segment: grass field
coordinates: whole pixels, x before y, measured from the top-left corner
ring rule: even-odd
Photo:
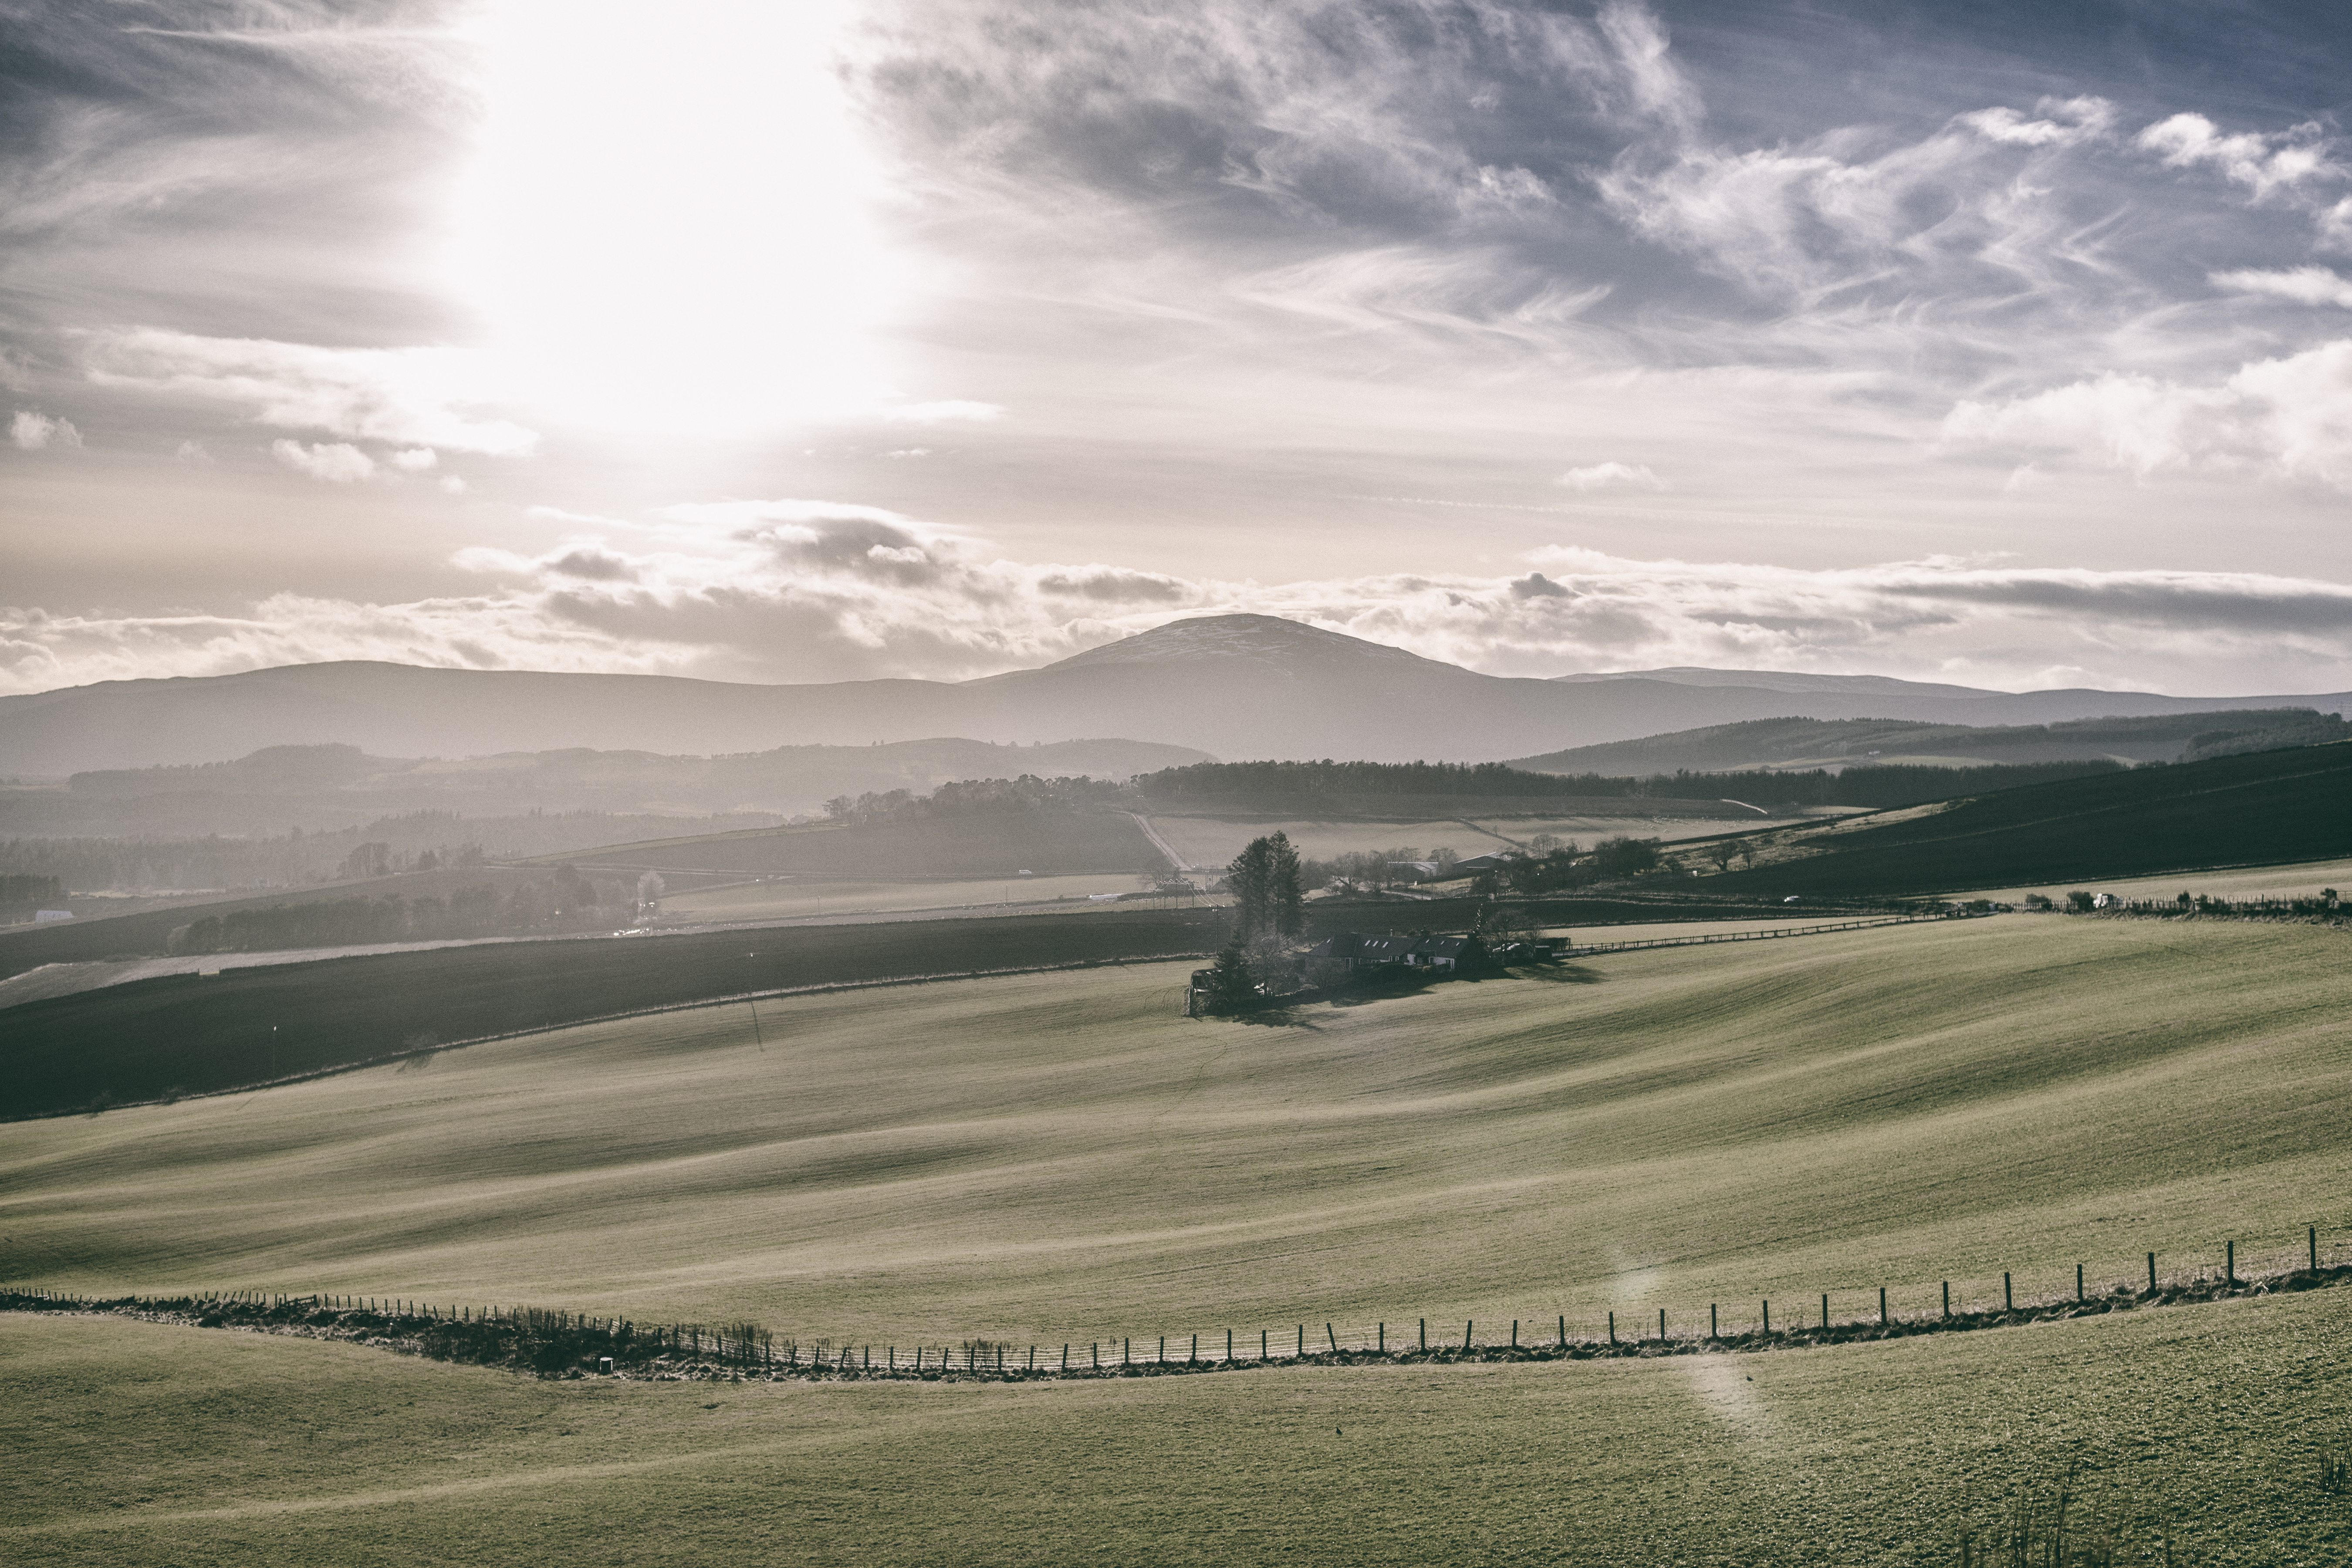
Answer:
[[[10,1397],[0,1405],[0,1553],[15,1563],[150,1567],[203,1562],[521,1564],[790,1562],[798,1564],[1827,1564],[1911,1568],[1958,1563],[1960,1528],[1994,1525],[2021,1492],[2051,1500],[2057,1474],[2076,1465],[2077,1512],[2117,1529],[2137,1562],[2170,1531],[2179,1565],[2336,1563],[2352,1552],[2352,1500],[2315,1486],[2322,1447],[2344,1447],[2352,1291],[2325,1292],[1932,1340],[1648,1362],[1273,1371],[1063,1385],[541,1383],[343,1345],[106,1321],[0,1318]]]
[[[2303,926],[2091,921],[2011,915],[1980,921],[1595,957],[1539,978],[1500,978],[1228,1024],[1178,1017],[1179,964],[796,998],[748,1008],[707,1009],[549,1033],[247,1096],[0,1127],[0,1217],[7,1276],[94,1290],[230,1285],[553,1305],[646,1320],[752,1318],[798,1336],[935,1345],[974,1335],[1044,1343],[1319,1324],[1554,1322],[1598,1332],[1608,1310],[1689,1331],[1719,1300],[1727,1330],[1751,1321],[1759,1296],[1858,1313],[1888,1284],[1896,1311],[1996,1299],[2004,1269],[2027,1295],[2137,1276],[2151,1248],[2168,1275],[2212,1268],[2233,1237],[2243,1267],[2300,1246],[2306,1222],[2341,1249],[2352,1226],[2352,1040],[2342,1026],[2352,983],[2344,933]]]
[[[1213,951],[1225,940],[1217,910],[1067,904],[1055,913],[1017,912],[983,919],[917,918],[877,922],[498,943],[350,957],[132,981],[72,994],[58,974],[34,977],[48,998],[8,1006],[0,1037],[0,1118],[163,1099],[168,1092],[205,1093],[394,1055],[434,1041],[459,1040],[765,989]],[[1487,909],[1483,901],[1352,903],[1318,900],[1308,906],[1309,932],[1394,925],[1461,929]],[[1618,898],[1532,900],[1513,910],[1530,921],[1579,923],[1656,918],[1662,906]],[[1753,913],[1734,903],[1672,906],[1686,919]]]
[[[1751,897],[1907,895],[2084,879],[2172,875],[2184,868],[2291,863],[2352,855],[2352,742],[2339,742],[1993,791],[1937,807],[1915,808],[1836,826],[1777,831],[1768,839],[1759,865],[1694,883],[1712,894]]]
[[[1138,891],[1140,883],[1134,873],[1113,872],[1087,875],[1004,877],[972,879],[895,879],[887,880],[800,878],[725,886],[666,896],[662,901],[664,921],[784,921],[832,915],[900,912],[966,907],[980,909]]]
[[[2243,900],[2310,897],[2329,887],[2352,891],[2352,859],[2338,858],[2307,863],[2123,879],[2094,879],[1985,890],[1974,895],[2014,903],[2037,891],[2062,902],[2069,889],[2105,892],[2131,900],[2168,899],[2183,891],[2234,902]]]

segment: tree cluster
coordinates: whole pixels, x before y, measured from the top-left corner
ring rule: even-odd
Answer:
[[[1472,881],[1475,896],[1507,891],[1525,896],[1564,890],[1637,876],[1655,868],[1661,861],[1657,840],[1619,837],[1602,840],[1587,855],[1574,842],[1538,844],[1538,852],[1514,858],[1497,869],[1482,872]]]
[[[489,884],[458,889],[444,899],[437,897],[323,900],[226,912],[198,920],[172,932],[170,952],[194,954],[563,932],[607,928],[629,921],[635,910],[625,885],[593,881],[567,865],[551,878],[522,882],[503,892]]]
[[[856,797],[836,796],[824,804],[827,818],[849,825],[903,823],[936,817],[995,815],[1115,803],[1124,795],[1127,787],[1115,782],[1080,776],[1048,779],[1025,774],[1016,779],[952,781],[922,796],[903,788],[885,793],[867,792]]]
[[[57,902],[65,898],[65,886],[58,877],[26,874],[0,874],[0,909],[13,911]]]
[[[1293,937],[1305,929],[1301,860],[1284,832],[1278,832],[1252,840],[1227,868],[1223,885],[1234,899],[1234,935],[1243,944],[1263,936]]]

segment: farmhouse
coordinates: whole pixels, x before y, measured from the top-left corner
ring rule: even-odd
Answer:
[[[1475,934],[1448,936],[1426,934],[1412,935],[1348,932],[1335,934],[1309,949],[1308,957],[1339,963],[1354,972],[1391,966],[1446,972],[1465,971],[1484,966],[1487,959],[1484,944]]]
[[[1504,849],[1459,859],[1454,863],[1453,869],[1456,875],[1475,875],[1484,872],[1501,870],[1516,861],[1528,858],[1521,852],[1511,849]]]

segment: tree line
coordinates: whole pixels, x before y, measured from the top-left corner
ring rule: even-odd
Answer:
[[[1407,795],[1587,798],[1733,799],[1756,804],[1885,807],[1922,804],[1963,795],[2125,771],[2124,765],[2108,759],[1957,767],[1892,764],[1802,771],[1677,772],[1640,777],[1536,773],[1499,764],[1340,763],[1320,762],[1206,763],[1160,770],[1134,781],[1147,794],[1167,801],[1227,795]]]
[[[842,795],[824,803],[827,818],[851,826],[905,823],[940,817],[1013,814],[1028,811],[1113,804],[1127,796],[1127,786],[1114,781],[1080,776],[1045,778],[1025,774],[1017,778],[950,781],[922,795],[903,788],[884,793],[867,792],[855,798]]]
[[[354,898],[282,904],[205,917],[172,931],[168,950],[176,954],[198,954],[590,931],[626,924],[636,911],[632,885],[591,879],[566,865],[550,878],[520,882],[503,892],[489,884],[457,889],[446,896]]]
[[[64,883],[56,876],[13,874],[0,874],[0,910],[14,911],[58,902],[65,898]]]

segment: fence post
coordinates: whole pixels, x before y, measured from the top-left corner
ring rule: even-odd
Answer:
[[[1519,1321],[1513,1319],[1512,1323],[1510,1345],[1513,1350],[1518,1349]]]
[[[2156,1254],[2151,1250],[2147,1256],[2147,1292],[2153,1294],[2157,1289]]]
[[[1829,1298],[1827,1293],[1823,1293],[1821,1298],[1821,1327],[1825,1332],[1829,1327]]]
[[[1270,1331],[1261,1329],[1261,1362],[1270,1361],[1269,1346],[1270,1342]]]
[[[1426,1353],[1428,1346],[1427,1336],[1427,1325],[1425,1316],[1419,1321],[1419,1349],[1423,1353]]]
[[[1567,1347],[1567,1341],[1565,1330],[1565,1320],[1563,1312],[1559,1319],[1559,1348],[1564,1352]]]
[[[1475,1321],[1465,1321],[1465,1332],[1463,1351],[1467,1352],[1471,1347]]]
[[[1122,1337],[1122,1366],[1131,1364],[1131,1338]]]
[[[1888,1325],[1887,1298],[1885,1286],[1879,1287],[1879,1316],[1882,1328]]]
[[[1376,1342],[1378,1352],[1385,1355],[1385,1323],[1382,1321],[1378,1324]]]
[[[1608,1333],[1609,1342],[1612,1345],[1617,1344],[1613,1310],[1608,1314]]]
[[[1659,1339],[1663,1342],[1667,1339],[1667,1320],[1665,1309],[1659,1309]]]
[[[2315,1273],[2319,1268],[2316,1246],[2316,1233],[2315,1225],[2310,1227],[2308,1235],[2309,1247],[2309,1269]]]
[[[2004,1271],[2003,1277],[2004,1286],[2004,1311],[2013,1311],[2013,1291],[2011,1277],[2008,1271]]]
[[[1304,1355],[1304,1327],[1303,1322],[1297,1325],[1297,1356],[1302,1359]]]
[[[1231,1363],[1234,1359],[1234,1331],[1229,1328],[1225,1332],[1226,1343],[1225,1361]]]
[[[1336,1340],[1336,1333],[1332,1323],[1327,1320],[1327,1336],[1333,1354],[1339,1353]]]
[[[1768,1336],[1771,1333],[1769,1299],[1765,1299],[1762,1303],[1762,1332]]]
[[[2084,1283],[2084,1266],[2078,1261],[2077,1269],[2077,1296],[2078,1305],[2086,1300]]]
[[[1159,1346],[1157,1359],[1159,1363],[1164,1364],[1167,1359],[1165,1351],[1166,1338],[1163,1334],[1159,1340]]]
[[[1709,1338],[1711,1342],[1719,1338],[1718,1328],[1718,1310],[1717,1303],[1710,1303],[1710,1322]]]

